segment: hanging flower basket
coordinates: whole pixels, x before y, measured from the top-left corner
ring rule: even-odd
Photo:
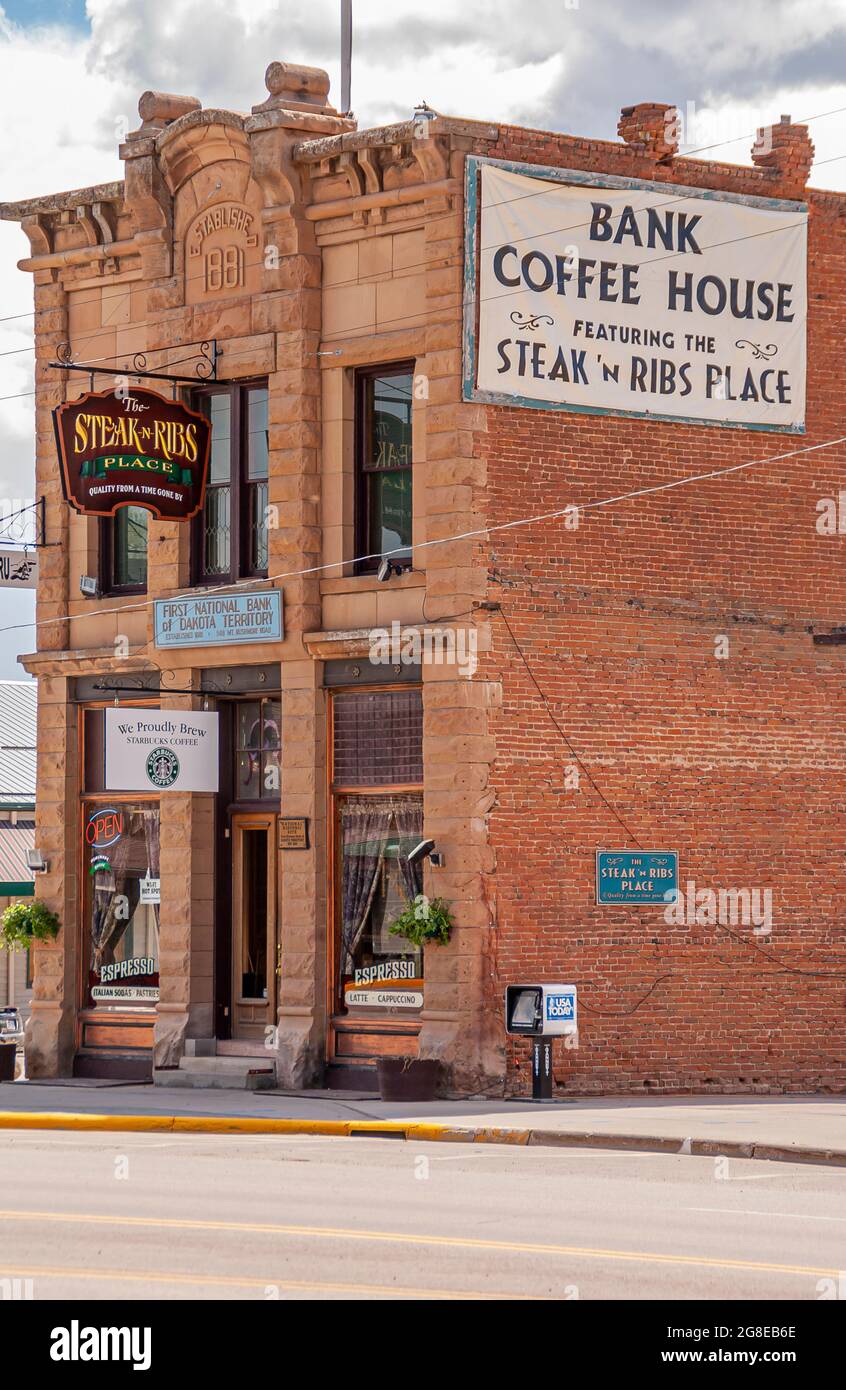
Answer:
[[[59,919],[37,898],[10,904],[0,916],[0,946],[12,951],[28,950],[35,942],[54,940],[60,929]]]
[[[445,944],[449,941],[453,925],[449,907],[443,899],[430,900],[424,895],[418,895],[408,906],[389,929],[391,935],[404,937],[416,947],[420,948],[430,943]]]

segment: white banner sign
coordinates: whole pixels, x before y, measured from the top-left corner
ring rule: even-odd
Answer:
[[[0,588],[33,589],[37,588],[37,553],[32,549],[0,550]]]
[[[140,881],[140,893],[139,902],[142,904],[159,904],[161,900],[160,893],[160,878],[146,877]]]
[[[106,724],[106,789],[117,791],[158,792],[216,792],[218,788],[218,713],[149,710],[126,708],[107,708],[105,712]]]
[[[424,1000],[423,991],[377,990],[351,989],[345,993],[345,1004],[349,1007],[373,1007],[395,1009],[422,1009]]]
[[[798,431],[804,424],[806,377],[807,213],[796,206],[757,206],[673,188],[583,186],[534,178],[484,164],[481,169],[481,231],[478,270],[479,321],[475,384],[481,399]]]

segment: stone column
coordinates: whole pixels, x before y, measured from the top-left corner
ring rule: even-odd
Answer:
[[[160,797],[160,863],[161,885],[159,962],[160,994],[154,1033],[154,1066],[160,1067],[176,1066],[183,1053],[185,1037],[214,1037],[214,796],[171,792]],[[189,710],[195,706],[191,696],[173,696],[168,701],[170,709]],[[174,685],[188,687],[194,674],[189,668],[174,672]]]
[[[310,824],[310,848],[305,851],[285,851],[280,854],[280,887],[278,925],[280,971],[278,1001],[277,1062],[280,1085],[300,1088],[321,1082],[325,1055],[327,981],[326,976],[326,799],[325,696],[321,684],[322,665],[306,656],[303,660],[282,662],[282,810],[285,815],[308,817]]]
[[[59,918],[62,928],[56,943],[37,946],[33,952],[33,1009],[27,1028],[27,1072],[32,1078],[70,1075],[76,1046],[76,1022],[80,941],[85,928],[79,919],[77,866],[79,841],[77,709],[68,703],[71,681],[57,676],[38,675],[38,707],[36,843],[49,863],[49,872],[36,880],[36,894]],[[45,653],[67,649],[68,571],[69,523],[57,466],[52,411],[65,400],[65,374],[47,365],[57,357],[58,346],[68,335],[67,298],[55,270],[41,270],[33,275],[36,322],[36,499],[44,497],[45,538],[50,546],[40,551],[34,648]],[[52,245],[39,217],[22,222],[34,255],[50,253]]]
[[[444,869],[426,869],[425,892],[449,902],[456,927],[450,945],[427,950],[425,998],[420,1045],[421,1055],[440,1058],[447,1070],[448,1084],[465,1091],[490,1086],[499,1065],[488,1057],[484,1039],[484,990],[492,919],[490,881],[495,859],[488,841],[487,816],[495,798],[490,788],[490,770],[497,750],[488,730],[488,713],[497,691],[462,674],[457,665],[423,664],[425,813],[425,834],[435,839],[446,860]],[[477,540],[450,541],[449,537],[481,528],[485,522],[486,464],[473,456],[473,431],[486,428],[486,409],[462,402],[461,325],[463,222],[460,206],[429,218],[426,225],[428,326],[425,371],[429,379],[429,401],[426,413],[425,524],[427,541],[445,541],[426,550],[427,620],[474,630],[484,645],[489,638],[487,624],[477,630],[473,607],[485,598],[487,579],[485,550]]]
[[[26,1074],[34,1079],[71,1075],[76,1043],[76,1023],[81,955],[88,942],[84,922],[80,922],[78,865],[81,834],[79,803],[79,753],[77,731],[77,707],[69,702],[69,679],[46,675],[39,678],[37,729],[37,783],[36,844],[48,862],[48,872],[36,879],[36,897],[58,916],[62,929],[55,942],[37,945],[33,951],[33,988],[32,1011],[26,1030]]]

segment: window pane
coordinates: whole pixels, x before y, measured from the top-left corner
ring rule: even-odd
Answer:
[[[145,508],[126,506],[119,509],[113,518],[113,583],[115,587],[145,586],[147,581],[147,546],[149,513]]]
[[[412,500],[412,413],[413,379],[411,373],[364,378],[364,434],[359,487],[365,490],[361,502],[366,533],[359,538],[361,550],[371,555],[386,555],[392,552],[395,560],[408,563],[411,559],[413,505]]]
[[[247,476],[250,481],[267,478],[268,474],[268,392],[266,388],[255,388],[247,391],[248,405],[248,443]]]
[[[385,555],[395,551],[406,552],[410,559],[412,540],[412,473],[410,469],[373,473],[368,476],[370,523],[368,547],[370,553]],[[391,557],[399,563],[407,557],[405,552]]]
[[[159,808],[125,804],[116,806],[87,806],[85,816],[86,882],[88,895],[89,955],[86,994],[86,1005],[104,1009],[155,1008],[159,991]]]
[[[229,486],[209,488],[206,493],[204,522],[203,570],[206,575],[229,574],[231,565],[231,527],[230,520],[231,490]]]
[[[370,437],[365,459],[365,468],[387,469],[410,468],[412,464],[412,390],[413,380],[411,374],[373,379],[370,384],[371,397],[370,408]]]
[[[212,427],[209,473],[209,482],[214,483],[231,483],[231,397],[227,394],[219,394],[204,398]]]
[[[261,793],[262,798],[268,800],[278,800],[281,792],[281,772],[280,759],[281,737],[281,704],[276,701],[264,701],[262,709],[262,760]]]
[[[268,568],[268,532],[267,521],[268,487],[267,482],[260,482],[248,486],[250,501],[250,572],[255,573],[266,573]]]
[[[391,934],[391,926],[423,888],[419,866],[408,864],[408,854],[423,835],[423,805],[421,796],[386,796],[382,797],[346,797],[341,801],[339,820],[341,873],[340,948],[338,955],[338,997],[342,1008],[354,1015],[388,1014],[404,1016],[419,1010],[423,1003],[423,953],[404,937]]]
[[[418,688],[406,691],[342,693],[334,697],[334,781],[337,786],[411,785],[423,782],[422,747],[422,693]]]
[[[237,745],[239,750],[250,749],[259,750],[262,746],[261,707],[259,702],[250,701],[238,704],[238,716]]]

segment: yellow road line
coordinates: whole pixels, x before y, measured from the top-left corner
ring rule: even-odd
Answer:
[[[56,1267],[21,1267],[13,1264],[3,1267],[3,1278],[71,1278],[99,1282],[153,1283],[175,1285],[245,1288],[266,1290],[270,1288],[293,1291],[315,1291],[351,1294],[381,1295],[399,1298],[447,1300],[522,1301],[556,1301],[547,1296],[481,1291],[452,1290],[398,1286],[377,1286],[308,1280],[259,1279],[250,1277],[201,1275],[139,1271],[92,1270]]]
[[[175,1218],[11,1210],[0,1210],[0,1220],[41,1221],[77,1224],[119,1225],[124,1228],[131,1227],[228,1232],[244,1234],[284,1235],[293,1237],[418,1245],[571,1257],[718,1268],[836,1278],[841,1273],[839,1269],[677,1254],[619,1250],[401,1232],[395,1232]]]

